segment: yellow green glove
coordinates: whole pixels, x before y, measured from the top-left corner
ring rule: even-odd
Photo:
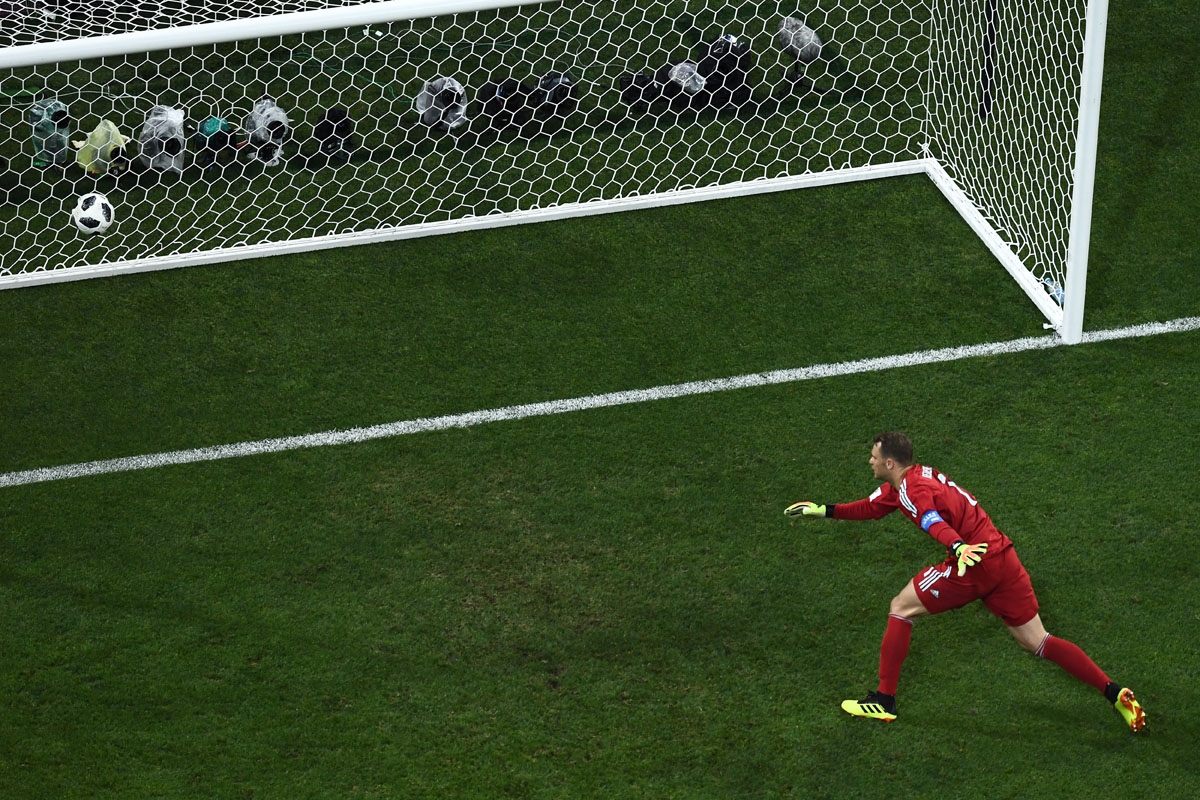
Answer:
[[[967,544],[959,540],[952,547],[952,551],[958,560],[957,576],[962,577],[968,567],[978,564],[989,547],[986,542],[978,544]]]
[[[784,512],[785,516],[792,518],[801,517],[827,517],[827,507],[822,504],[818,504],[808,501],[801,501],[788,506]]]

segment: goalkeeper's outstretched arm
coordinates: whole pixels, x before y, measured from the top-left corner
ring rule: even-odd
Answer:
[[[784,511],[785,516],[792,518],[804,517],[809,518],[833,518],[849,520],[867,520],[880,519],[894,511],[899,507],[898,503],[891,503],[887,497],[880,497],[881,492],[877,492],[870,497],[847,503],[829,503],[823,504],[810,501],[799,501],[787,507]]]

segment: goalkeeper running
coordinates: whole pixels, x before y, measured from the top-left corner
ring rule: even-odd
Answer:
[[[866,498],[852,503],[823,505],[803,500],[788,507],[784,513],[791,518],[825,517],[856,520],[879,519],[901,508],[907,518],[947,548],[948,556],[943,562],[920,571],[891,602],[887,626],[881,644],[878,688],[860,701],[843,701],[842,709],[855,716],[892,721],[897,713],[895,696],[901,668],[909,650],[913,620],[923,616],[945,612],[978,600],[1005,623],[1018,643],[1028,651],[1058,664],[1069,674],[1101,691],[1134,732],[1144,729],[1145,713],[1130,689],[1114,682],[1075,644],[1049,634],[1044,627],[1029,576],[1017,556],[1011,540],[997,529],[975,498],[938,470],[913,463],[913,444],[903,434],[892,432],[875,437],[869,461],[876,478],[886,482]]]

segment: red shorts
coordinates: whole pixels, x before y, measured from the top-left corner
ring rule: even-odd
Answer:
[[[957,559],[952,556],[938,565],[929,567],[913,577],[912,583],[921,602],[932,615],[958,608],[978,599],[1009,627],[1019,626],[1031,621],[1039,609],[1029,576],[1012,546],[999,553],[986,557],[979,563],[968,568],[962,577],[957,577]]]

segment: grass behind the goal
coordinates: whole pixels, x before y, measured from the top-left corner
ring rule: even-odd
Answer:
[[[755,2],[709,10],[704,3],[621,3],[613,8],[555,3],[392,23],[367,36],[361,27],[19,69],[0,76],[0,149],[10,166],[0,178],[0,251],[0,275],[405,226],[743,181],[758,180],[917,158],[922,152],[922,46],[927,47],[924,11],[898,16],[882,5],[824,12],[811,18],[829,40],[827,55],[805,73],[832,94],[785,91],[784,72],[792,66],[773,39],[782,12]],[[68,103],[82,131],[107,118],[135,139],[154,104],[183,108],[193,124],[213,113],[240,125],[253,102],[265,93],[287,110],[293,129],[284,164],[272,168],[253,161],[206,169],[191,162],[181,175],[134,170],[116,177],[83,178],[79,168],[31,170],[26,108],[34,98],[56,97]],[[726,31],[752,43],[754,104],[738,111],[633,112],[620,101],[620,76],[693,57]],[[549,72],[568,72],[577,83],[579,107],[559,124],[499,132],[490,130],[479,97],[487,81],[512,76],[532,85]],[[469,90],[471,123],[453,136],[433,134],[419,122],[413,103],[424,82],[443,74],[461,79]],[[314,127],[325,108],[344,105],[356,124],[357,155],[351,164],[309,170],[304,159],[315,151]],[[65,217],[78,193],[103,190],[117,206],[118,226],[102,238],[80,238]]]

